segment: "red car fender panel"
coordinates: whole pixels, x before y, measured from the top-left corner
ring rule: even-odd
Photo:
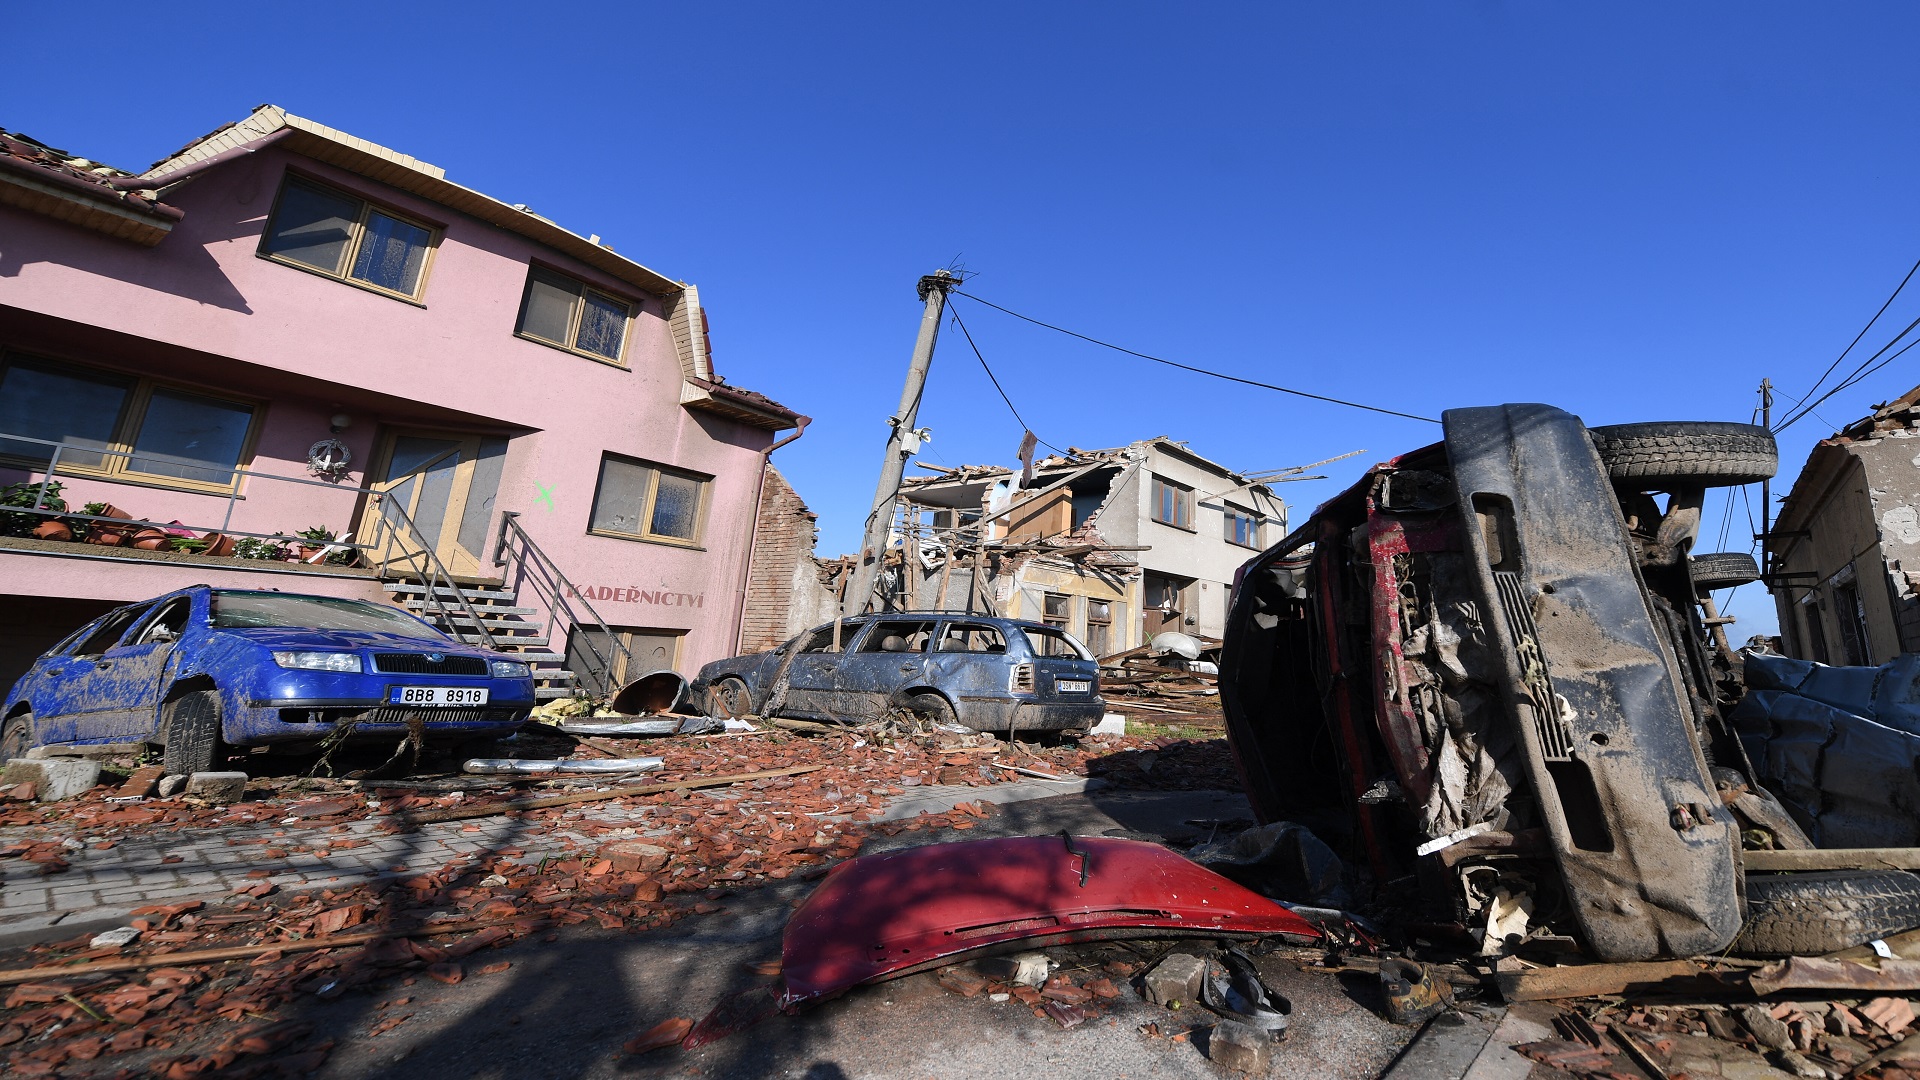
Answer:
[[[999,838],[929,845],[857,858],[835,868],[792,916],[783,939],[784,1008],[838,995],[857,985],[942,965],[958,955],[1017,940],[1035,945],[1117,938],[1196,935],[1209,937],[1285,935],[1303,942],[1320,940],[1322,931],[1289,909],[1155,844],[1114,838],[1070,838],[1060,836]]]

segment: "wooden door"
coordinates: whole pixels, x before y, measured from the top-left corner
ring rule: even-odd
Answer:
[[[481,577],[485,545],[491,536],[491,507],[500,477],[499,460],[506,440],[469,434],[423,431],[394,431],[385,436],[372,488],[383,496],[371,502],[362,524],[362,536],[379,537],[383,547],[391,543],[394,558],[417,553],[421,546],[430,548],[450,574]],[[410,530],[401,519],[402,514],[413,523]]]

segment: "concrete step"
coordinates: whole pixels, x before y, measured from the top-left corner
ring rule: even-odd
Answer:
[[[504,615],[513,615],[522,616],[539,614],[538,609],[523,607],[482,603],[474,605],[476,611],[483,616]],[[432,610],[432,606],[420,598],[407,597],[402,605],[406,610],[419,614]],[[456,617],[465,618],[464,610],[450,603],[447,608],[454,613]]]
[[[537,699],[547,700],[572,697],[575,693],[574,689],[562,687],[536,687],[535,693]]]
[[[425,585],[407,582],[388,582],[383,585],[385,592],[406,596],[425,596],[431,591],[434,595],[450,600],[455,596],[455,590],[444,587],[438,587],[431,590]],[[514,598],[513,592],[503,587],[469,586],[459,588],[458,593],[471,599],[510,600]]]

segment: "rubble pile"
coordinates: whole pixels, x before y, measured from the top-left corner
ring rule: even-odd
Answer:
[[[1101,658],[1100,690],[1111,709],[1148,723],[1224,730],[1224,719],[1217,691],[1217,659],[1220,642],[1203,639],[1190,639],[1203,647],[1193,659],[1148,645]],[[1188,635],[1164,635],[1184,638]]]
[[[350,991],[402,994],[378,1011],[369,1038],[406,1022],[404,987],[422,976],[449,983],[506,969],[474,960],[474,954],[524,937],[581,925],[591,932],[647,932],[689,917],[721,914],[731,890],[794,878],[815,878],[880,834],[969,829],[998,809],[982,799],[906,820],[876,821],[886,800],[923,785],[989,786],[1023,778],[1017,771],[1079,777],[1097,757],[1166,755],[1172,770],[1122,768],[1115,782],[1148,786],[1186,774],[1187,744],[1115,736],[1043,748],[945,732],[877,742],[851,733],[809,737],[776,733],[649,741],[666,765],[644,779],[651,784],[806,766],[810,771],[698,791],[678,790],[513,813],[522,824],[515,842],[429,868],[399,866],[378,883],[296,892],[278,889],[261,869],[230,895],[141,908],[122,930],[34,946],[6,960],[0,1047],[8,1076],[297,1076],[320,1066],[331,1047],[302,1023],[281,1020],[274,1011],[305,994],[331,998]],[[254,780],[246,803],[200,806],[185,797],[124,802],[107,786],[66,803],[12,805],[0,818],[9,831],[0,856],[36,863],[47,874],[63,871],[77,850],[113,848],[129,830],[236,828],[229,846],[261,845],[269,861],[359,846],[348,825],[371,818],[381,831],[405,831],[431,812],[483,812],[531,786],[465,777],[406,781],[413,789],[333,780]],[[1083,1019],[1104,997],[1097,979],[1037,989],[1036,1007]],[[522,846],[530,835],[557,841],[565,857],[532,859]]]

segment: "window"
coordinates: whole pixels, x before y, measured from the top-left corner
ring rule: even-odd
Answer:
[[[934,631],[934,623],[925,621],[885,621],[874,624],[857,651],[863,653],[883,652],[892,653],[919,653],[925,651]]]
[[[609,630],[576,626],[569,635],[566,667],[580,676],[587,684],[606,687],[610,691],[616,690],[641,677],[656,671],[676,669],[680,643],[685,631],[612,626]]]
[[[1193,530],[1194,504],[1194,494],[1192,488],[1154,476],[1152,480],[1152,520],[1187,530]]]
[[[699,541],[710,477],[699,476],[609,454],[604,456],[590,524],[590,532],[627,538],[692,544]]]
[[[206,395],[137,378],[27,358],[9,357],[0,372],[0,455],[45,464],[55,449],[46,442],[65,442],[58,471],[151,478],[177,486],[230,490],[235,483],[235,470],[244,459],[258,411],[254,405]]]
[[[261,255],[407,299],[419,298],[428,259],[437,242],[438,230],[421,223],[410,221],[353,196],[301,179],[289,177],[283,186],[272,219],[261,241]]]
[[[938,647],[939,652],[961,652],[1003,654],[1006,650],[1005,640],[999,630],[990,625],[967,623],[951,623],[944,628]]]
[[[800,653],[839,653],[859,629],[860,624],[849,624],[844,620],[816,629],[798,640]]]
[[[521,336],[587,356],[616,363],[622,362],[628,327],[636,305],[590,288],[581,282],[535,266],[530,271],[516,332]]]
[[[1046,625],[1065,630],[1069,623],[1071,616],[1071,597],[1065,595],[1048,593],[1043,596],[1043,621]]]
[[[150,603],[120,609],[107,615],[85,641],[73,649],[71,656],[98,656],[115,645],[128,628],[152,607]]]
[[[1244,547],[1259,548],[1259,518],[1251,511],[1227,503],[1224,514],[1225,524],[1225,538],[1228,542]]]
[[[1112,605],[1109,601],[1089,600],[1087,606],[1087,644],[1091,652],[1097,657],[1106,656],[1111,652]]]
[[[185,629],[191,613],[191,601],[185,597],[179,597],[169,602],[158,614],[148,621],[131,644],[164,644],[176,640]]]
[[[1065,632],[1052,628],[1023,627],[1022,631],[1027,638],[1034,654],[1038,656],[1077,659],[1090,659],[1086,651]]]
[[[1865,666],[1872,663],[1872,651],[1863,608],[1856,581],[1850,581],[1833,589],[1835,616],[1848,663],[1855,666]]]

